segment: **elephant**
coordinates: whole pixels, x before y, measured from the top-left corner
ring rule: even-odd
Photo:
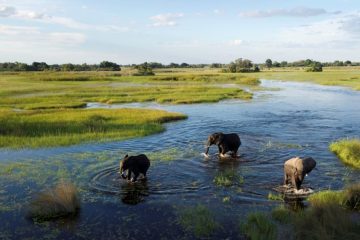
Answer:
[[[128,156],[128,153],[120,163],[120,173],[123,179],[128,179],[128,181],[135,182],[140,174],[140,173],[144,175],[144,178],[146,178],[146,173],[150,166],[150,161],[146,155],[142,154],[135,156]],[[132,179],[131,177],[132,173],[135,175]],[[126,175],[126,171],[128,172]]]
[[[211,134],[208,138],[207,145],[207,149],[205,155],[207,155],[209,150],[210,146],[214,144],[218,146],[219,154],[221,156],[222,156],[229,151],[233,152],[232,153],[232,157],[236,158],[238,149],[240,147],[241,143],[240,137],[235,133],[225,134],[221,132]]]
[[[302,159],[298,157],[297,157],[287,160],[284,164],[284,185],[288,185],[289,180],[293,186],[298,190],[299,190],[304,179],[304,177],[314,169],[316,165],[316,161],[313,158],[309,157]]]

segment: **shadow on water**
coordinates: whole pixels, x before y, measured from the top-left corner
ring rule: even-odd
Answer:
[[[219,228],[209,236],[214,239],[224,238],[235,239],[242,236],[238,227],[239,219],[244,219],[248,212],[270,209],[278,203],[267,199],[268,193],[283,182],[283,162],[294,156],[312,156],[317,162],[317,171],[311,172],[304,182],[315,191],[326,189],[341,189],[345,184],[357,181],[359,172],[343,165],[328,149],[328,143],[339,138],[360,136],[358,124],[360,117],[360,93],[342,88],[321,86],[309,84],[271,81],[263,81],[262,86],[283,90],[258,92],[252,101],[226,101],[218,103],[187,105],[161,105],[153,103],[117,105],[90,104],[89,107],[107,107],[111,108],[132,107],[149,107],[185,113],[190,117],[185,121],[166,124],[167,131],[147,137],[118,142],[97,143],[47,149],[0,150],[1,173],[0,178],[0,239],[10,239],[36,236],[40,238],[63,239],[85,239],[114,238],[131,239],[148,238],[157,239],[166,238],[193,239],[193,233],[185,231],[178,220],[178,211],[199,205],[208,208]],[[31,224],[24,220],[22,206],[32,194],[54,184],[62,179],[66,179],[78,185],[82,198],[82,211],[69,232],[52,225]],[[220,160],[216,157],[217,147],[210,148],[211,159],[206,159],[201,155],[208,135],[218,131],[239,133],[243,144],[239,149],[240,159]],[[127,153],[134,154],[145,153],[152,160],[146,182],[130,184],[120,178],[118,161]],[[287,203],[291,208],[300,209],[306,206],[306,202],[289,200]]]

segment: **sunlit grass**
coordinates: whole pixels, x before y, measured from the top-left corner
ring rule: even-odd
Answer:
[[[0,110],[0,147],[18,148],[27,147],[39,147],[62,146],[92,141],[101,141],[120,140],[128,138],[144,136],[163,131],[162,123],[170,121],[183,119],[187,117],[177,113],[171,113],[159,110],[137,109],[120,109],[114,110],[102,109],[80,110],[71,109],[69,110],[23,111],[19,112],[15,112],[8,110]]]
[[[264,71],[257,73],[249,73],[248,75],[256,78],[274,80],[297,81],[307,82],[311,82],[323,85],[342,86],[349,87],[356,90],[360,90],[360,68],[352,68],[346,67],[334,68],[330,68],[324,67],[322,72],[305,72],[305,69],[301,68],[281,68],[273,69],[270,71]]]
[[[156,76],[122,76],[117,73],[91,72],[71,72],[67,73],[61,72],[48,72],[30,73],[15,74],[1,73],[0,78],[0,107],[8,107],[20,109],[42,109],[65,108],[76,108],[85,106],[89,102],[99,102],[111,104],[116,103],[146,102],[153,101],[160,103],[175,104],[185,104],[209,102],[217,102],[226,99],[252,99],[252,94],[237,87],[223,87],[215,85],[221,83],[231,83],[249,86],[256,86],[260,83],[258,79],[240,75],[236,76],[212,73],[208,75],[204,74],[200,75],[191,74]]]
[[[360,168],[360,139],[344,139],[337,141],[330,144],[330,150],[336,154],[340,159],[342,161],[346,164],[353,167],[358,168]]]
[[[359,183],[346,187],[344,190],[338,191],[327,190],[318,192],[311,195],[308,199],[310,203],[314,206],[315,206],[337,205],[351,210],[360,210],[360,185]]]

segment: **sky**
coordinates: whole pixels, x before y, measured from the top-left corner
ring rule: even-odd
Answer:
[[[104,60],[125,64],[148,62],[174,63],[228,63],[238,58],[247,58],[256,63],[262,63],[268,58],[277,61],[294,61],[308,58],[320,61],[349,60],[360,61],[360,0],[304,0],[300,1],[284,0],[225,0],[221,1],[203,0],[53,0],[0,0],[0,62],[15,61],[30,63],[34,61],[43,61],[51,64],[58,63],[98,63]]]

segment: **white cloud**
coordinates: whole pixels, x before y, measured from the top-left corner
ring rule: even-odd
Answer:
[[[49,48],[59,48],[73,46],[78,46],[86,41],[86,37],[84,34],[71,32],[42,32],[39,28],[35,27],[14,26],[4,25],[0,25],[0,45],[3,46],[9,45],[13,50],[17,48],[16,46],[21,46],[30,49],[35,46],[41,46]]]
[[[85,30],[108,31],[115,31],[124,32],[129,31],[128,27],[117,26],[113,25],[93,25],[80,22],[75,20],[71,18],[54,16],[51,16],[44,13],[38,13],[33,11],[23,10],[17,10],[16,8],[9,6],[0,6],[0,17],[9,17],[24,20],[36,20],[44,23],[61,25],[67,28],[74,29]]]
[[[328,14],[337,14],[341,13],[339,11],[335,12],[329,12],[324,9],[320,8],[295,7],[297,8],[287,9],[280,9],[262,10],[258,10],[245,12],[241,12],[239,15],[242,17],[255,18],[262,18],[279,16],[288,17],[308,17],[321,15]]]
[[[176,26],[177,24],[176,20],[183,17],[185,15],[182,13],[169,13],[165,14],[161,14],[150,17],[150,19],[154,22],[150,25],[155,27],[168,26]]]
[[[233,46],[238,46],[244,44],[244,41],[240,39],[236,39],[231,41],[230,42],[229,44]]]
[[[308,46],[328,44],[338,44],[342,42],[343,47],[346,47],[348,41],[360,43],[360,13],[353,13],[351,14],[343,15],[336,18],[331,19],[313,23],[313,24],[302,26],[286,29],[281,32],[280,38],[287,43]]]
[[[14,15],[16,13],[16,9],[14,7],[6,6],[0,6],[0,17],[8,17]]]

